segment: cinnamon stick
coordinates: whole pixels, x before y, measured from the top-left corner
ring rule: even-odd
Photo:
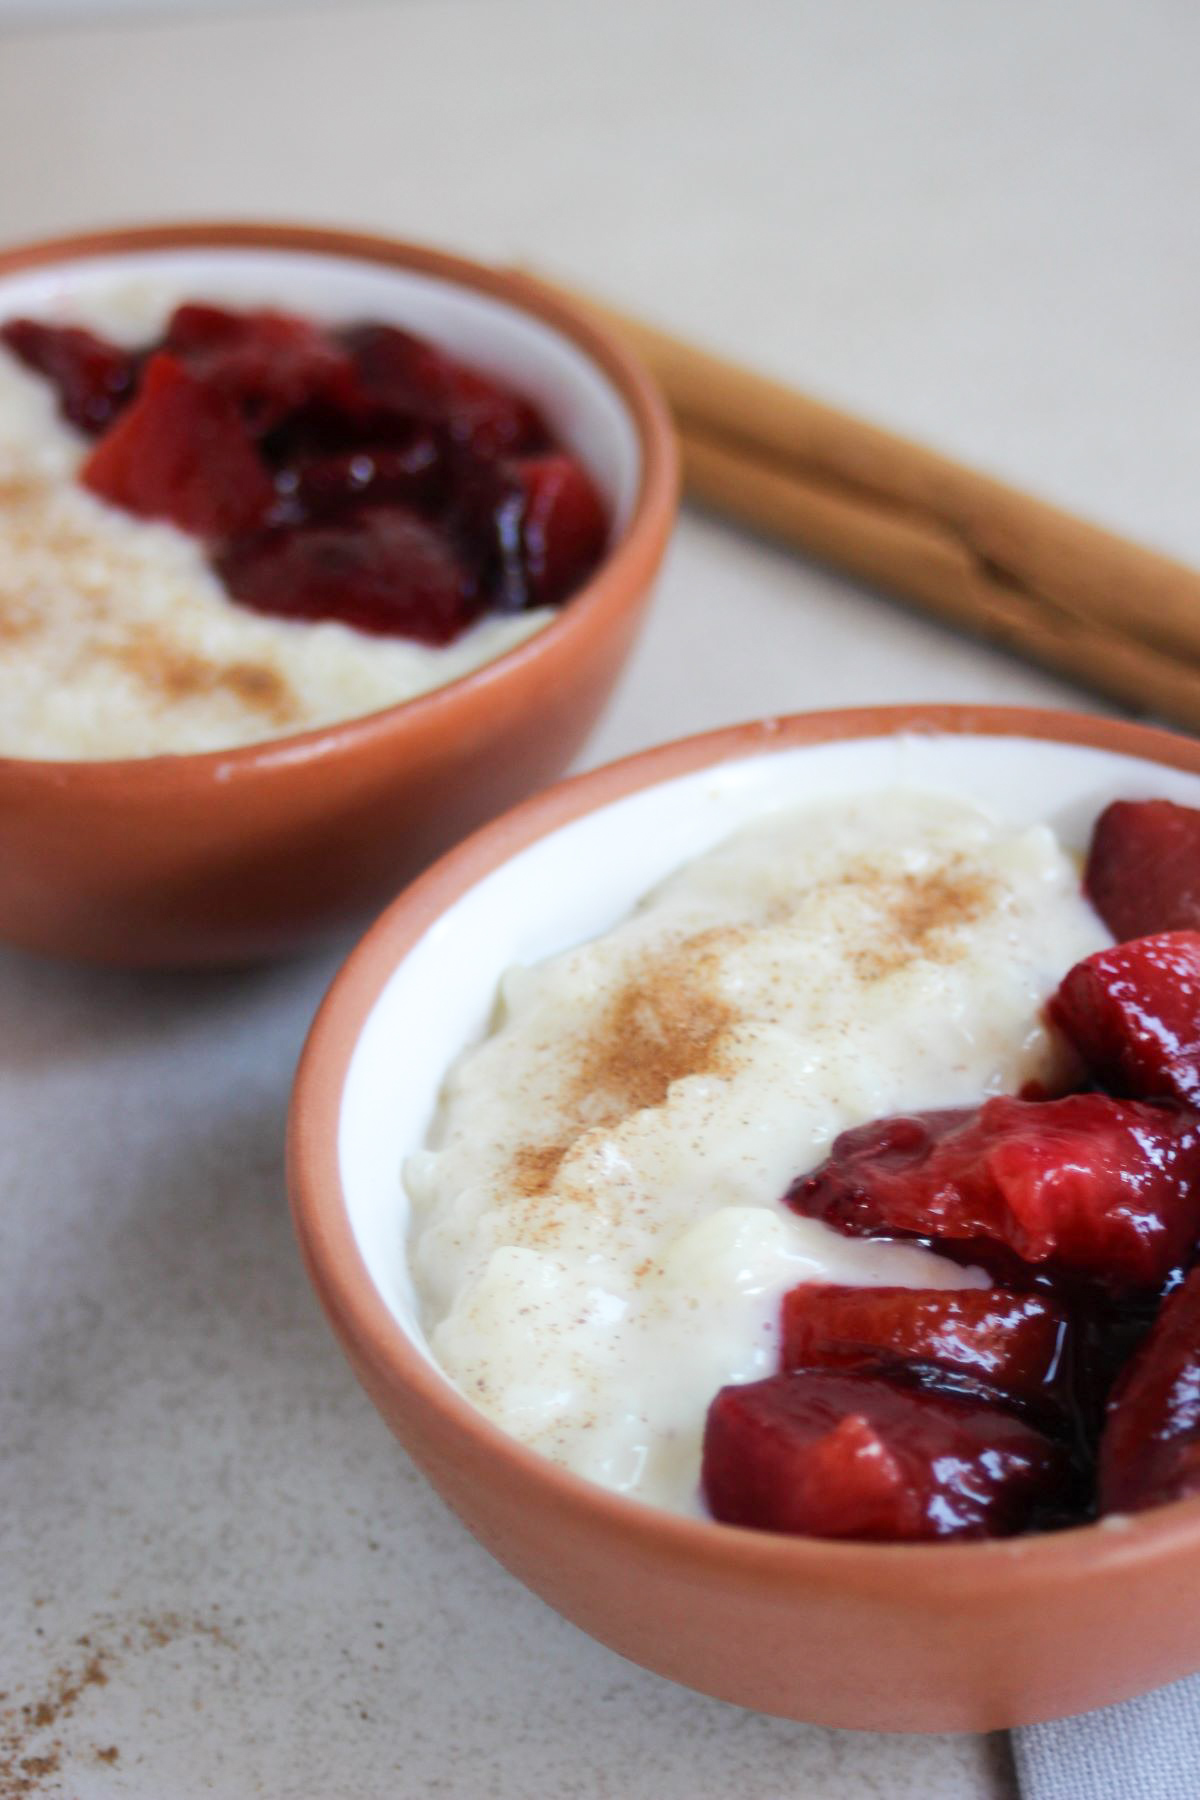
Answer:
[[[978,566],[951,532],[850,496],[836,487],[732,450],[723,441],[685,430],[680,439],[686,488],[697,500],[871,582],[889,588],[956,627],[972,631],[1135,710],[1144,710],[1200,733],[1200,669],[1194,663],[1031,593]]]
[[[710,506],[914,601],[943,619],[986,637],[1125,703],[1200,731],[1200,572],[911,442],[687,343],[590,297],[573,296],[627,343],[658,379],[677,419],[688,491]]]

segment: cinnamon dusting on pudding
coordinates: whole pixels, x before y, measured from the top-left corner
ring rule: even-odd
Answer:
[[[722,1039],[734,1020],[734,1009],[715,987],[720,949],[739,934],[737,928],[715,928],[691,936],[635,964],[605,1010],[597,1028],[584,1045],[567,1095],[578,1106],[603,1101],[608,1124],[630,1113],[663,1105],[673,1084],[690,1076],[723,1073]]]
[[[560,1166],[570,1147],[570,1141],[521,1145],[514,1153],[511,1165],[511,1177],[517,1192],[528,1198],[536,1198],[549,1191]]]
[[[297,716],[296,697],[281,674],[267,665],[245,662],[219,663],[173,646],[156,632],[142,632],[138,637],[110,646],[104,646],[102,651],[158,696],[172,703],[224,690],[246,706],[260,712],[280,724],[286,724]]]
[[[91,500],[81,497],[80,507],[63,509],[51,483],[35,473],[0,471],[0,520],[18,579],[10,579],[0,591],[0,642],[18,642],[38,635],[52,638],[60,654],[95,665],[97,659],[119,666],[156,700],[173,704],[224,695],[279,728],[291,724],[299,714],[298,698],[283,673],[261,659],[209,657],[170,641],[167,633],[133,614],[124,619],[113,610],[113,596],[138,583],[139,560],[117,540],[101,542],[85,528]]]
[[[995,903],[999,889],[993,877],[955,858],[933,868],[921,871],[884,872],[869,864],[854,864],[846,873],[843,884],[865,890],[880,910],[878,938],[855,949],[849,959],[857,977],[868,984],[881,980],[920,960],[945,964],[961,957],[965,946],[957,932],[978,922]]]
[[[729,1072],[725,1035],[736,1019],[733,1007],[716,989],[720,949],[744,935],[739,927],[721,927],[694,934],[636,960],[590,1032],[564,1051],[569,1070],[563,1100],[575,1128],[556,1140],[522,1145],[513,1155],[509,1174],[518,1193],[529,1200],[549,1193],[563,1161],[583,1130],[614,1127],[632,1113],[664,1105],[673,1084],[690,1076]]]
[[[0,590],[0,643],[12,643],[28,637],[38,630],[38,620],[35,613],[20,597]]]
[[[44,565],[62,567],[62,588],[85,593],[95,587],[96,545],[81,515],[68,516],[58,504],[54,484],[40,473],[10,468],[0,463],[0,510],[6,548],[15,558],[32,557]]]
[[[950,863],[925,874],[903,876],[900,885],[900,894],[891,911],[897,935],[916,949],[926,949],[932,937],[946,930],[973,923],[995,897],[995,883],[978,870]]]
[[[551,1138],[521,1144],[512,1155],[508,1174],[517,1195],[528,1201],[543,1200],[553,1189],[561,1167],[586,1131],[612,1129],[635,1112],[663,1107],[674,1084],[690,1076],[734,1074],[728,1033],[746,1022],[720,990],[722,957],[756,935],[752,925],[736,924],[698,931],[636,958],[589,1033],[564,1044],[562,1098],[567,1126]],[[866,940],[844,946],[843,953],[859,982],[874,984],[916,962],[949,963],[964,954],[960,928],[977,923],[997,901],[998,889],[994,877],[956,857],[923,871],[897,871],[860,859],[839,873],[832,886],[858,890],[878,923]],[[769,925],[788,924],[811,891],[802,889],[792,896],[774,897],[764,912]],[[552,1217],[542,1214],[542,1227],[552,1229]]]

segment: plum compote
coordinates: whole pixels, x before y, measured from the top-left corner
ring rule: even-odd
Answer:
[[[145,519],[164,520],[202,539],[211,564],[233,600],[259,612],[306,620],[336,620],[365,632],[446,645],[484,614],[559,606],[586,581],[602,557],[610,530],[606,509],[584,467],[555,440],[537,409],[525,398],[404,329],[374,321],[333,328],[282,312],[186,303],[175,308],[160,341],[129,351],[79,328],[17,318],[0,327],[0,339],[19,360],[54,386],[62,416],[95,441],[79,479],[103,500]]]
[[[1007,1535],[1068,1510],[1074,1485],[1070,1451],[1017,1416],[964,1393],[906,1382],[894,1375],[805,1369],[722,1389],[708,1412],[701,1473],[711,1510],[723,1522],[806,1535],[898,1542]]]
[[[1099,1448],[1099,1499],[1104,1511],[1133,1511],[1200,1492],[1200,1269],[1167,1299],[1150,1333],[1118,1381],[1110,1399]]]
[[[1011,1535],[1200,1494],[1200,1266],[1195,1270],[1200,1224],[1200,812],[1161,800],[1113,802],[1096,823],[1084,888],[1119,942],[1069,969],[1047,1006],[1047,1018],[1074,1047],[1084,1092],[989,1099],[978,1107],[881,1118],[841,1134],[822,1165],[791,1183],[785,1203],[848,1236],[908,1240],[991,1276],[988,1288],[918,1289],[801,1284],[784,1297],[779,1374],[719,1392],[707,1414],[702,1483],[712,1515],[725,1522],[796,1534],[895,1542]]]

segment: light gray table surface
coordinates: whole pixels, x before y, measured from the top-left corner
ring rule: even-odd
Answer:
[[[0,240],[122,218],[237,213],[358,222],[500,258],[531,257],[770,369],[1197,561],[1198,228],[1190,190],[1200,138],[1193,93],[1200,13],[1168,2],[998,4],[640,0],[410,0],[225,19],[80,25],[0,37]],[[352,1382],[305,1286],[283,1204],[281,1134],[294,1058],[340,952],[240,977],[128,977],[0,956],[0,1791],[100,1800],[458,1796],[558,1800],[1000,1799],[1014,1790],[1004,1741],[846,1734],[764,1719],[690,1695],[615,1658],[554,1616],[493,1564],[433,1498]],[[931,698],[1095,704],[1066,686],[705,518],[684,516],[648,629],[585,762],[740,717],[843,702]]]

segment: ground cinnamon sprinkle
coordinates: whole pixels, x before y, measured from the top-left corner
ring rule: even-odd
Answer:
[[[514,1153],[510,1167],[510,1176],[518,1192],[527,1197],[535,1197],[548,1192],[569,1147],[569,1142],[564,1142],[521,1145]]]
[[[299,700],[283,675],[271,665],[248,661],[222,663],[175,647],[154,629],[140,627],[94,646],[90,654],[102,656],[119,665],[157,696],[171,703],[225,691],[278,726],[288,725],[299,716]],[[93,622],[111,617],[110,593],[120,588],[123,572],[119,557],[115,568],[106,568],[100,581],[88,574],[95,549],[79,526],[55,517],[52,487],[34,476],[0,474],[0,504],[8,540],[18,551],[30,544],[61,565],[71,565],[71,588]],[[14,641],[43,627],[45,622],[24,596],[0,593],[0,641]],[[124,578],[135,579],[136,567]]]
[[[76,521],[65,520],[56,513],[54,485],[43,476],[23,471],[13,473],[6,469],[0,475],[0,510],[5,516],[5,542],[16,552],[32,550],[63,563],[77,558],[85,566],[94,549],[84,528]]]
[[[988,875],[953,861],[926,872],[884,875],[867,865],[854,868],[846,875],[847,884],[876,890],[882,916],[878,938],[853,954],[850,961],[859,979],[870,983],[897,972],[919,955],[946,963],[961,954],[961,944],[948,933],[977,920],[994,900],[995,883]]]
[[[265,665],[239,662],[225,666],[220,672],[220,682],[247,704],[278,715],[282,708],[290,718],[295,712],[295,700],[291,690],[279,672]]]
[[[60,1771],[63,1745],[55,1739],[35,1752],[32,1743],[41,1735],[73,1714],[86,1690],[107,1685],[109,1654],[102,1650],[91,1650],[81,1667],[61,1666],[56,1670],[47,1693],[37,1701],[6,1709],[0,1719],[0,1800],[20,1800],[39,1791],[44,1781]]]
[[[520,1145],[511,1158],[508,1175],[518,1196],[535,1201],[550,1192],[561,1165],[583,1130],[614,1126],[634,1112],[663,1105],[673,1083],[692,1075],[729,1073],[727,1035],[738,1014],[717,988],[721,953],[749,936],[749,926],[722,926],[696,933],[647,955],[634,965],[587,1038],[563,1051],[570,1070],[564,1088],[564,1105],[572,1121],[571,1130],[552,1139]],[[894,973],[919,954],[945,962],[960,952],[957,942],[947,934],[978,919],[995,898],[994,879],[953,859],[929,871],[897,875],[865,863],[856,864],[839,878],[839,884],[867,890],[879,904],[880,922],[877,938],[850,955],[858,979],[871,983]],[[780,925],[792,915],[792,904],[771,906],[766,923]]]
[[[168,1612],[141,1618],[121,1628],[113,1619],[102,1623],[103,1642],[97,1645],[88,1634],[76,1640],[81,1656],[54,1669],[40,1698],[0,1709],[0,1800],[25,1800],[33,1795],[63,1792],[60,1779],[65,1751],[62,1737],[47,1735],[73,1716],[91,1690],[108,1686],[111,1671],[117,1670],[130,1653],[165,1647],[185,1637],[203,1636],[228,1649],[234,1646],[216,1621]],[[116,1744],[95,1748],[91,1753],[101,1764],[116,1765],[122,1753]]]
[[[57,1773],[61,1765],[61,1754],[57,1750],[45,1755],[28,1757],[22,1760],[21,1770],[32,1782],[43,1779],[48,1776]]]
[[[721,1072],[721,1039],[735,1018],[732,1007],[712,986],[719,944],[731,934],[726,930],[711,930],[683,940],[680,944],[646,960],[624,981],[585,1047],[568,1094],[576,1105],[599,1096],[621,1115],[662,1105],[673,1083],[692,1075]]]
[[[510,1162],[510,1178],[519,1195],[534,1199],[548,1192],[579,1131],[600,1126],[611,1127],[634,1112],[663,1105],[673,1083],[696,1074],[721,1074],[727,1065],[723,1038],[736,1017],[733,1008],[715,989],[719,948],[745,934],[734,927],[709,929],[646,956],[636,963],[587,1037],[564,1054],[574,1066],[565,1089],[565,1105],[575,1117],[576,1129],[558,1140],[520,1145]]]
[[[244,662],[221,664],[173,647],[156,633],[143,630],[136,639],[102,647],[98,653],[105,654],[154,693],[175,702],[225,689],[239,700],[281,724],[297,716],[297,698],[281,674],[268,666]]]
[[[899,898],[891,910],[894,927],[899,936],[916,949],[923,949],[931,936],[946,929],[974,922],[993,898],[994,883],[979,871],[960,868],[952,863],[923,875],[908,875],[902,878]]]
[[[0,592],[0,642],[13,642],[30,635],[38,626],[37,618],[25,602],[16,596]]]

